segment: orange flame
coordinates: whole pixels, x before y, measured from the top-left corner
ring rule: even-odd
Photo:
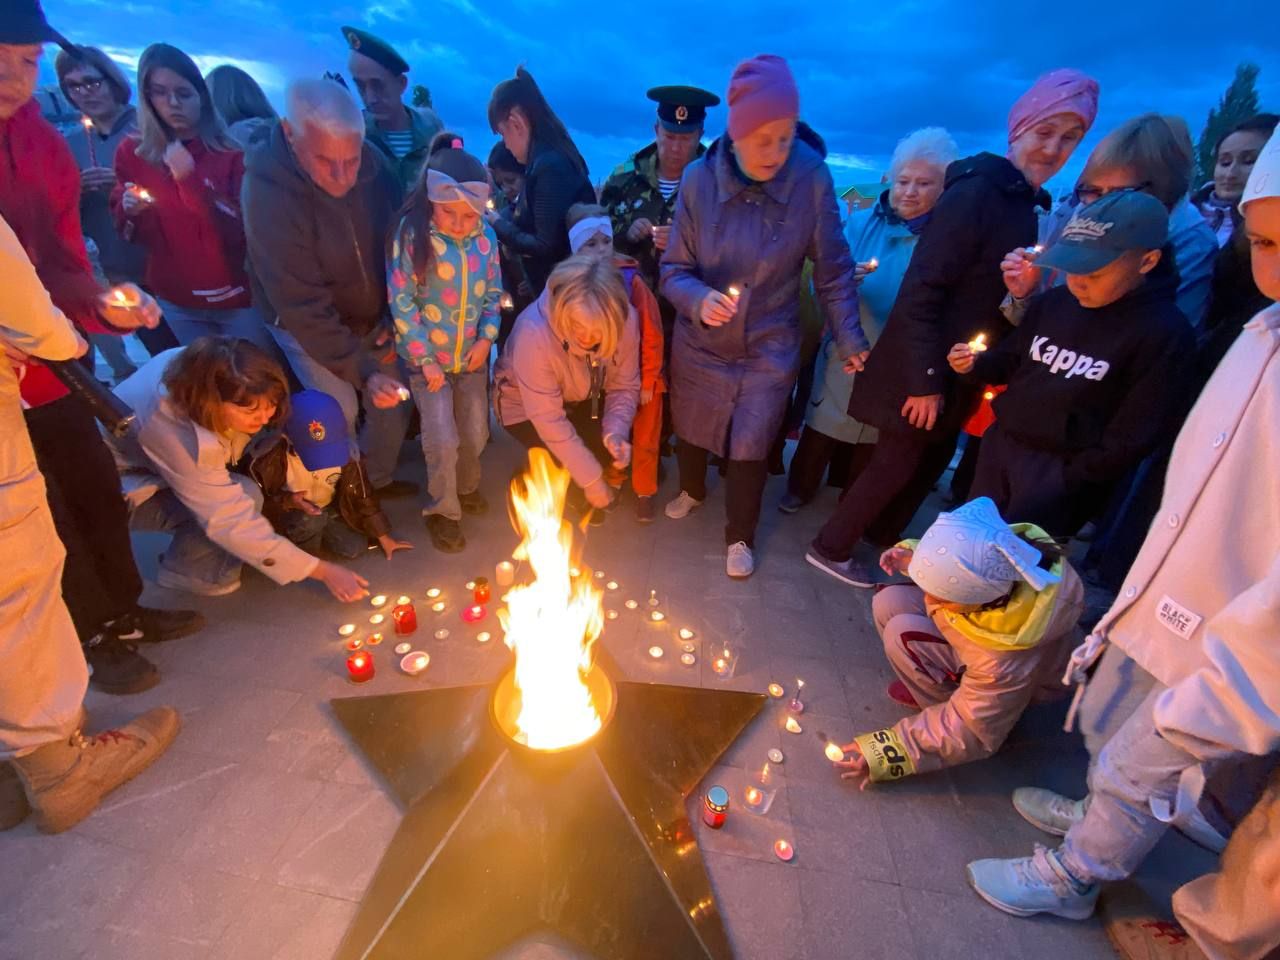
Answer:
[[[586,741],[600,729],[602,721],[585,680],[593,661],[593,647],[604,625],[602,593],[593,586],[589,575],[571,576],[572,528],[562,517],[570,476],[542,449],[532,449],[528,474],[512,482],[513,517],[523,540],[513,556],[528,562],[535,578],[530,584],[513,586],[504,598],[507,609],[499,612],[507,644],[515,654],[514,681],[521,698],[516,723],[516,739],[534,749],[556,750]]]

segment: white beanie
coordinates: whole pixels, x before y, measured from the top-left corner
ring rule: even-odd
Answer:
[[[908,569],[908,575],[925,592],[941,600],[968,605],[982,605],[1007,595],[1018,580],[1025,580],[1036,592],[1059,581],[1059,576],[1039,566],[1042,556],[1039,550],[1019,537],[1002,518],[991,499],[982,496],[949,513],[941,513],[919,541]]]
[[[1250,174],[1238,208],[1243,214],[1245,206],[1250,202],[1259,199],[1280,197],[1280,130],[1276,130],[1272,135],[1259,154]]]

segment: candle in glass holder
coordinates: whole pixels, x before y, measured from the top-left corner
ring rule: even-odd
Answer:
[[[349,651],[355,651],[361,649],[364,645],[364,640],[358,636],[352,635],[344,643],[345,648]]]
[[[753,786],[748,786],[744,793],[744,799],[749,809],[758,809],[763,800],[763,793],[757,788]]]
[[[373,632],[366,638],[366,644],[370,646],[379,645],[384,639],[382,632]]]
[[[703,818],[705,824],[712,829],[720,829],[725,823],[729,806],[729,793],[723,786],[715,785],[708,789],[704,797]]]
[[[416,676],[420,674],[428,667],[430,660],[430,656],[426,652],[420,651],[411,651],[401,658],[400,665],[402,671],[411,676]]]
[[[412,604],[403,604],[395,607],[391,613],[396,635],[407,635],[413,633],[417,627],[416,612]]]
[[[506,587],[511,586],[514,581],[515,567],[510,561],[505,560],[498,563],[495,568],[495,582],[500,587]]]
[[[968,346],[971,352],[976,353],[984,352],[988,350],[985,333],[980,333],[968,342]]]
[[[375,608],[381,608],[386,604],[388,599],[386,595],[379,594],[371,597],[370,602],[371,606]]]
[[[748,782],[744,790],[744,800],[748,809],[760,814],[766,814],[770,808],[777,792],[777,787],[770,763],[765,762],[760,769],[751,772]]]
[[[350,682],[361,683],[371,680],[374,675],[374,667],[372,655],[367,650],[359,650],[351,654],[346,661]]]
[[[486,610],[484,606],[477,603],[477,604],[464,608],[461,613],[461,617],[465,623],[474,623],[483,619],[486,614]]]
[[[480,577],[476,579],[472,588],[474,601],[478,605],[482,606],[490,602],[491,596],[491,589],[487,578]]]

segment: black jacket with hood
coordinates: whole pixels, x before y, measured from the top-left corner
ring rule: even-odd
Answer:
[[[365,143],[357,184],[343,197],[336,198],[319,189],[298,164],[280,126],[274,126],[268,139],[249,148],[242,190],[242,206],[256,303],[261,305],[267,322],[278,324],[295,337],[312,358],[358,389],[373,369],[372,361],[360,340],[388,317],[385,244],[402,196],[397,178],[378,152]]]
[[[918,241],[885,328],[867,362],[865,371],[855,376],[849,411],[856,420],[889,430],[913,430],[900,412],[908,396],[943,395],[945,409],[931,434],[945,441],[969,413],[976,388],[957,384],[944,358],[952,345],[985,332],[989,343],[998,343],[1011,328],[998,308],[1006,293],[1000,266],[1003,257],[1016,247],[1033,245],[1037,239],[1037,204],[1049,208],[1048,195],[1033,188],[1018,169],[1004,157],[983,153],[953,162],[947,169],[944,191]]]
[[[993,402],[998,430],[1025,446],[1061,455],[1066,463],[1064,479],[1069,489],[1112,483],[1143,459],[1168,433],[1171,419],[1184,412],[1180,397],[1191,388],[1189,374],[1195,355],[1195,334],[1176,304],[1179,277],[1170,247],[1166,247],[1161,260],[1139,287],[1113,303],[1097,308],[1082,307],[1066,286],[1055,287],[1031,300],[1019,327],[997,347],[979,356],[972,373],[963,378],[971,383],[1008,384],[1008,389]]]

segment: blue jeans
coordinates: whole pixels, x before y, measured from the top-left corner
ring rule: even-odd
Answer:
[[[279,532],[293,543],[316,556],[322,547],[347,560],[353,560],[362,555],[369,546],[369,540],[365,535],[347,525],[335,507],[331,505],[318,515],[312,515],[300,510],[285,511]]]
[[[158,300],[165,320],[181,346],[186,346],[202,336],[226,336],[246,339],[265,350],[274,357],[277,353],[274,343],[268,333],[260,313],[256,307],[225,309],[196,308],[179,306],[167,301]]]
[[[470,373],[446,374],[443,386],[437,392],[431,393],[420,371],[416,370],[410,375],[409,386],[421,418],[421,443],[427,470],[428,488],[423,515],[438,514],[456,521],[462,517],[459,496],[473,493],[478,489],[481,477],[479,457],[488,439],[489,415],[486,368]]]
[[[171,489],[163,488],[133,510],[130,519],[130,527],[134,530],[172,533],[172,542],[159,560],[162,567],[176,574],[217,586],[226,586],[239,580],[243,562],[210,540],[196,518]],[[248,476],[232,475],[260,509],[264,496],[257,484]]]
[[[412,408],[403,402],[390,409],[378,409],[365,393],[365,428],[358,435],[357,426],[360,404],[355,388],[310,356],[299,342],[287,331],[276,324],[266,328],[302,386],[327,393],[337,400],[346,418],[353,456],[358,456],[363,449],[370,482],[375,489],[384,487],[392,481],[401,445],[407,432],[412,413]],[[365,338],[364,349],[372,351],[378,331],[374,330]],[[403,376],[403,371],[398,363],[385,369],[389,376]],[[358,446],[355,439],[359,435]]]

